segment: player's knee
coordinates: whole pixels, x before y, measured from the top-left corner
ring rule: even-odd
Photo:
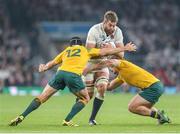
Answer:
[[[86,102],[87,104],[90,100],[90,97],[88,95],[86,98]]]
[[[90,98],[86,98],[82,100],[81,101],[86,105],[90,100]]]
[[[89,95],[82,97],[78,100],[81,102],[86,105],[90,100],[90,99]]]
[[[136,107],[133,103],[129,103],[128,106],[128,110],[133,113],[137,112],[136,111]]]
[[[96,80],[96,85],[97,89],[100,94],[104,93],[106,91],[108,83],[108,79],[104,77],[102,77]]]
[[[39,95],[39,96],[36,97],[36,98],[41,104],[45,102],[44,101],[43,97]]]
[[[87,104],[90,100],[90,97],[87,92],[87,96],[86,94],[85,99],[85,100]]]
[[[103,83],[99,84],[98,83],[97,88],[98,92],[105,92],[107,88],[107,84]]]
[[[86,90],[81,90],[80,94],[78,95],[79,101],[80,101],[85,104],[87,104],[90,100],[90,98],[87,90],[85,89]]]
[[[40,100],[41,104],[42,103],[46,102],[48,99],[40,97],[37,98]]]
[[[107,89],[107,84],[102,83],[98,85],[97,84],[97,88],[98,94],[99,96],[104,98],[106,89]]]

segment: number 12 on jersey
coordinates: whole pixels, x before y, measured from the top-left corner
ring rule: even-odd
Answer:
[[[74,50],[69,50],[65,51],[67,52],[67,57],[72,57],[76,56],[80,57],[80,54],[81,50],[79,49],[72,49]]]

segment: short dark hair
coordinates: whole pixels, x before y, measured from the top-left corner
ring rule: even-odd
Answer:
[[[104,14],[104,19],[105,21],[118,22],[118,18],[117,14],[113,11],[110,10],[108,11]]]
[[[72,37],[70,41],[70,46],[75,45],[82,45],[82,41],[80,37]]]

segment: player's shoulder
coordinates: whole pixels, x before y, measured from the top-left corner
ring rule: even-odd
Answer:
[[[63,51],[67,51],[68,49],[72,49],[70,48],[72,47],[69,46],[65,47]]]
[[[99,28],[104,24],[102,23],[96,23],[98,24],[94,24],[92,27],[97,29],[98,28]]]
[[[90,31],[99,31],[101,29],[102,25],[102,23],[97,23],[99,24],[94,24],[90,29]]]

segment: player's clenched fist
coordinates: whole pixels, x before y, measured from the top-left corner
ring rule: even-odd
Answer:
[[[39,72],[44,72],[46,69],[46,65],[44,64],[40,64],[39,67]]]

